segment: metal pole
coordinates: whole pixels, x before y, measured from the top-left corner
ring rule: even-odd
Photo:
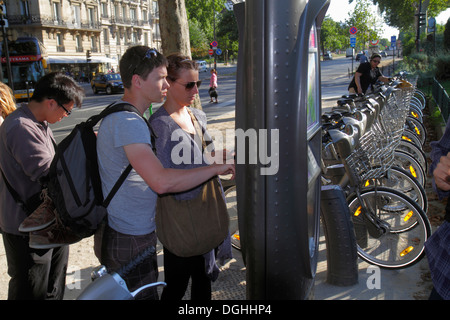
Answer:
[[[0,16],[0,24],[2,28],[2,33],[4,40],[5,53],[6,65],[8,77],[8,83],[13,92],[14,92],[14,88],[12,75],[11,70],[9,53],[8,42],[5,25],[5,22],[3,18],[3,14],[1,15]]]

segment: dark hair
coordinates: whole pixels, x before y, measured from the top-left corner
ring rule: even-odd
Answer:
[[[184,69],[191,70],[199,70],[199,65],[188,56],[180,54],[181,53],[176,53],[172,54],[167,57],[168,63],[167,72],[168,70],[168,78],[172,81],[178,80],[180,71]]]
[[[39,80],[36,84],[33,94],[31,98],[32,101],[41,102],[45,99],[52,99],[56,100],[59,104],[65,104],[73,101],[75,106],[80,107],[83,101],[85,94],[84,89],[77,84],[72,78],[68,76],[58,72],[54,72],[46,75]]]
[[[156,68],[163,66],[167,66],[167,61],[165,57],[155,49],[152,49],[147,46],[135,46],[128,48],[120,60],[119,64],[119,68],[123,84],[125,88],[131,88],[131,81],[134,74],[138,75],[144,79]]]

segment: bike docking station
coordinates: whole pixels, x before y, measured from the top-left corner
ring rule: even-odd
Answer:
[[[249,0],[234,6],[240,38],[236,95],[236,130],[251,131],[267,130],[269,146],[276,146],[278,150],[268,149],[268,153],[278,153],[279,163],[276,171],[263,175],[264,161],[254,164],[238,160],[244,158],[249,159],[257,146],[249,144],[242,155],[240,150],[236,150],[237,159],[236,170],[237,206],[242,253],[247,272],[246,292],[248,300],[302,300],[311,298],[317,266],[320,218],[321,170],[321,100],[319,38],[321,25],[329,5],[330,0],[319,0],[315,1],[299,0],[274,1],[270,0]]]

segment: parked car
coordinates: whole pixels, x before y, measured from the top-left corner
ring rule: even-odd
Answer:
[[[123,83],[121,77],[119,73],[110,73],[104,74],[100,73],[93,78],[91,82],[91,86],[94,94],[96,94],[100,91],[104,91],[108,94],[119,92],[123,92],[124,90]]]
[[[199,66],[199,72],[207,72],[208,70],[206,61],[196,61]]]
[[[381,51],[380,53],[381,57],[387,57],[387,55],[385,51]]]
[[[332,54],[332,53],[328,51],[328,52],[323,55],[323,60],[331,60],[333,59]]]

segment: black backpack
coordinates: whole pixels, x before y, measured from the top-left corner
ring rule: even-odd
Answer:
[[[54,204],[59,218],[63,225],[81,238],[92,236],[106,217],[106,209],[113,197],[132,169],[131,163],[123,172],[106,198],[103,197],[96,147],[96,135],[93,129],[99,121],[111,113],[122,111],[139,112],[134,106],[126,103],[119,103],[107,107],[99,114],[93,116],[75,126],[71,133],[56,146],[56,153],[50,167],[49,173],[42,184],[48,188],[48,193]]]

